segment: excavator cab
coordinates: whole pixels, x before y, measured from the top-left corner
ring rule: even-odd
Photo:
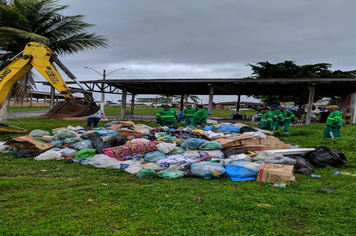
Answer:
[[[47,113],[37,118],[50,118],[54,119],[68,117],[78,117],[90,115],[98,111],[100,107],[96,105],[93,99],[92,93],[85,90],[74,75],[65,67],[54,53],[46,46],[42,44],[34,42],[30,42],[26,46],[23,52],[2,64],[0,68],[0,107],[1,107],[15,82],[34,67],[56,90],[62,94],[65,99],[63,102],[59,102]],[[65,72],[68,77],[75,81],[79,88],[80,89],[70,89],[65,82],[55,65],[55,64]],[[84,93],[84,100],[77,100],[72,93]]]

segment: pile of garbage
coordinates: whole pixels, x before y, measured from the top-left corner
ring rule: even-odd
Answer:
[[[223,176],[229,177],[234,181],[257,180],[261,182],[279,183],[289,181],[295,181],[294,173],[309,174],[314,172],[314,167],[339,166],[346,162],[345,155],[328,147],[308,148],[300,148],[293,145],[287,144],[272,136],[270,132],[257,129],[243,124],[219,123],[199,129],[193,126],[175,128],[169,127],[151,127],[141,124],[136,124],[130,121],[111,121],[102,127],[89,130],[79,126],[75,127],[70,126],[53,129],[52,133],[42,130],[34,130],[28,135],[13,138],[4,143],[0,144],[0,153],[13,152],[14,157],[32,157],[36,160],[61,160],[65,159],[70,162],[76,162],[86,165],[91,165],[97,168],[122,169],[141,178],[149,178],[157,176],[163,178],[201,177],[205,179],[216,178]]]

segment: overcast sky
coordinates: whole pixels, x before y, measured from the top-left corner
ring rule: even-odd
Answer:
[[[332,70],[356,70],[355,58],[356,52],[355,42],[356,8],[356,0],[299,0],[295,1],[277,0],[113,0],[63,0],[58,3],[71,6],[62,15],[85,15],[86,22],[96,24],[87,31],[102,35],[109,40],[109,48],[84,52],[73,55],[60,57],[64,64],[81,80],[95,80],[103,78],[93,71],[83,68],[86,66],[94,69],[101,73],[105,69],[108,73],[120,68],[127,68],[108,75],[108,79],[161,78],[242,78],[252,74],[251,68],[245,65],[262,61],[276,63],[291,60],[299,65],[321,63],[332,63]],[[234,101],[236,97],[226,96],[215,96],[213,101]],[[116,97],[108,95],[107,100],[117,101]],[[95,98],[101,98],[98,93]]]

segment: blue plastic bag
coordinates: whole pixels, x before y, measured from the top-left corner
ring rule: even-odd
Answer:
[[[240,131],[241,127],[236,126],[232,125],[226,125],[224,126],[223,126],[219,129],[217,130],[220,132],[236,132],[240,133]]]
[[[239,166],[233,165],[234,164],[230,164],[225,167],[225,175],[231,178],[231,180],[236,181],[240,181],[255,180],[258,174],[258,172]]]
[[[202,129],[205,131],[210,131],[214,130],[214,125],[210,125],[212,126],[206,126]]]

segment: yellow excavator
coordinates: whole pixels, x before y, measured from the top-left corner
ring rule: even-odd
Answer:
[[[22,52],[10,59],[5,61],[0,66],[0,108],[1,108],[15,82],[34,67],[65,99],[65,101],[59,102],[47,113],[40,116],[37,118],[50,118],[54,119],[68,117],[77,117],[86,116],[94,113],[99,110],[100,107],[95,103],[91,92],[85,90],[77,79],[61,62],[51,49],[42,44],[30,41]],[[54,64],[55,63],[70,78],[75,81],[79,88],[69,88]],[[0,131],[4,131],[13,132],[13,126],[0,123]],[[82,100],[75,99],[73,93],[80,93],[84,94],[84,99]],[[3,127],[10,127],[9,129]]]

